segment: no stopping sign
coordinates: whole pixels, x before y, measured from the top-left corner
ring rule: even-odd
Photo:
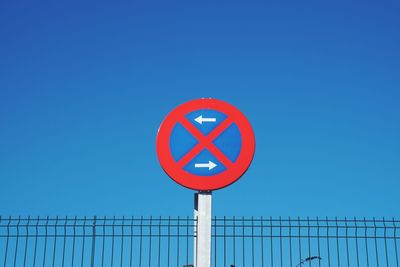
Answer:
[[[156,142],[157,154],[161,165],[165,172],[177,183],[194,190],[206,191],[219,189],[227,186],[239,179],[247,170],[253,158],[255,147],[255,139],[253,130],[247,118],[235,107],[226,102],[214,99],[197,99],[185,103],[172,110],[163,121],[159,129]]]

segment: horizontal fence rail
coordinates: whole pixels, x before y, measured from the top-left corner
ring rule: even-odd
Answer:
[[[185,217],[123,217],[119,218],[95,217],[0,217],[0,265],[7,266],[132,266],[193,267],[193,253],[196,248],[193,244],[196,233],[196,219]],[[211,266],[217,267],[274,266],[306,267],[317,266],[342,266],[351,267],[387,266],[399,267],[399,230],[400,221],[394,219],[322,218],[313,218],[213,217],[212,222],[212,253]]]

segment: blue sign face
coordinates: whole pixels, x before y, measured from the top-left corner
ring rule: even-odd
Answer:
[[[201,176],[210,176],[222,173],[229,167],[225,165],[235,163],[242,149],[242,139],[240,131],[236,123],[232,121],[233,122],[222,124],[227,119],[227,115],[219,111],[211,109],[200,109],[186,114],[184,119],[186,120],[184,124],[189,123],[199,131],[193,131],[192,127],[187,127],[179,122],[173,127],[169,141],[169,145],[173,159],[178,163],[189,154],[195,152],[195,154],[189,157],[188,162],[185,162],[183,169],[191,174]],[[219,134],[211,141],[212,145],[203,143],[202,139],[213,133],[217,129]]]

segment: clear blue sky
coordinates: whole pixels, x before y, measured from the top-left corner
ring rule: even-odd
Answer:
[[[254,127],[257,145],[254,161],[246,175],[232,186],[214,193],[214,215],[351,216],[395,216],[399,214],[400,192],[400,6],[398,1],[216,1],[125,1],[48,1],[1,1],[0,10],[0,215],[192,215],[193,191],[180,187],[167,177],[159,165],[155,151],[155,140],[158,127],[166,114],[180,103],[202,97],[212,97],[230,102],[244,112]]]

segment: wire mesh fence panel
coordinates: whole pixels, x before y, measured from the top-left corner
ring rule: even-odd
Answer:
[[[27,218],[1,217],[0,222],[0,263],[4,266],[107,266],[162,266],[172,267],[189,265],[193,260],[193,247],[194,219],[184,218],[141,217],[105,218],[94,217],[90,218],[65,217],[49,218]]]
[[[399,221],[392,219],[353,219],[344,218],[340,219],[318,218],[246,218],[242,217],[220,218],[213,217],[212,241],[213,249],[212,266],[245,267],[283,266],[300,267],[312,266],[343,267],[355,266],[359,267],[378,266],[387,266],[399,267],[399,256],[398,243],[400,238],[398,234],[399,230]]]
[[[143,266],[173,267],[193,266],[194,236],[196,232],[196,220],[188,217],[90,217],[34,217],[0,217],[0,264],[7,266]],[[212,251],[211,266],[243,267],[286,266],[296,267],[327,266],[357,267],[374,266],[399,267],[399,221],[394,219],[318,218],[277,218],[213,217],[212,222]]]

